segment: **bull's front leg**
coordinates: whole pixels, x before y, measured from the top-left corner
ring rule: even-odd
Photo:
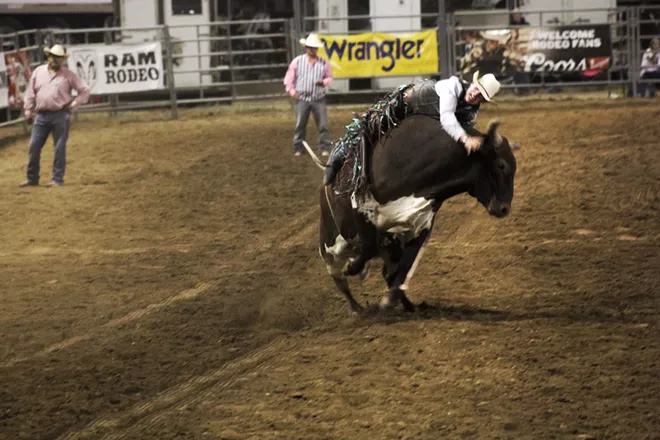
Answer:
[[[354,298],[351,292],[349,287],[348,282],[345,277],[335,276],[331,276],[337,287],[343,294],[349,303],[349,309],[351,314],[358,314],[362,312],[363,308]]]
[[[360,238],[361,247],[360,252],[357,258],[351,260],[344,271],[344,276],[354,276],[360,274],[362,279],[366,279],[369,268],[367,263],[372,259],[378,256],[379,252],[378,241],[378,231],[361,217],[358,223],[358,234]]]
[[[402,250],[402,253],[397,265],[396,272],[392,274],[387,274],[391,277],[388,281],[389,288],[388,295],[383,298],[380,305],[382,309],[388,309],[396,306],[400,301],[407,311],[414,311],[415,307],[407,297],[405,293],[408,287],[406,283],[411,279],[420,260],[431,230],[429,228],[422,231],[420,235],[406,244]]]
[[[371,259],[377,256],[377,252],[361,252],[357,258],[351,260],[344,271],[344,276],[354,276],[360,274],[362,278],[366,279],[367,273],[369,268],[367,264]]]

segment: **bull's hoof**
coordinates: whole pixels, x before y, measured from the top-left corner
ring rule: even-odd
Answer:
[[[364,309],[360,304],[356,302],[353,302],[349,304],[349,316],[357,316],[363,314],[364,310]]]
[[[370,273],[371,266],[370,262],[366,262],[365,266],[359,274],[359,277],[361,281],[364,281],[369,277]]]
[[[366,266],[366,262],[360,258],[357,259],[350,261],[343,273],[345,277],[346,276],[354,276],[362,273]]]
[[[379,304],[379,306],[380,310],[384,311],[391,310],[396,307],[396,303],[391,300],[389,296],[385,296],[387,297],[382,298]]]
[[[405,294],[401,297],[401,302],[404,308],[407,312],[415,312],[415,307],[413,303],[409,300]]]
[[[414,304],[408,299],[403,290],[396,288],[391,290],[388,295],[383,298],[380,303],[380,309],[384,311],[393,309],[400,303],[402,304],[405,310],[409,312],[413,312],[416,310]]]

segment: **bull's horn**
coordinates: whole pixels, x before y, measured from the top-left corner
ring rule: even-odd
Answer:
[[[519,142],[515,141],[511,143],[510,146],[513,151],[522,149],[521,148],[521,144]]]
[[[502,137],[499,133],[495,133],[495,138],[494,136],[493,143],[495,147],[497,147],[501,146],[503,142],[503,138]]]
[[[492,130],[497,130],[498,127],[500,123],[499,119],[495,118],[496,119],[491,119],[488,124],[488,131],[490,134]]]
[[[491,119],[493,120],[489,121],[488,128],[488,135],[492,140],[494,147],[498,147],[502,144],[503,140],[501,136],[497,133],[497,129],[500,123],[501,122],[497,119]]]

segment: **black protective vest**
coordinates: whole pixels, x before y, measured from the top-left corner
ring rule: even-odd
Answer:
[[[440,118],[439,109],[439,98],[435,90],[436,81],[432,80],[425,80],[417,83],[413,86],[412,107],[412,113],[419,114],[424,114],[438,119]],[[462,91],[457,99],[457,106],[455,115],[459,123],[463,126],[472,127],[477,119],[480,104],[470,104],[465,101],[466,92],[471,83],[461,80]]]
[[[473,127],[476,121],[480,105],[481,104],[470,104],[465,101],[466,92],[470,85],[470,83],[463,80],[460,80],[463,90],[459,97],[458,97],[455,115],[459,123],[463,126]]]

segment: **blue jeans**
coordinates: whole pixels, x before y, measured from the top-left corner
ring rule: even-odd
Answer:
[[[332,147],[332,143],[328,126],[328,122],[327,107],[325,99],[310,102],[308,101],[298,100],[296,104],[296,124],[293,141],[295,152],[305,152],[302,142],[306,136],[306,128],[309,120],[310,112],[313,116],[316,124],[318,135],[318,147],[321,152],[325,151],[329,152]]]
[[[637,92],[637,96],[642,97],[646,97],[648,92],[649,97],[656,97],[656,88],[657,84],[651,83],[638,83]],[[640,79],[651,79],[656,80],[660,79],[660,71],[653,72],[646,72]],[[629,83],[628,88],[628,97],[632,97],[632,83]]]
[[[62,184],[64,180],[66,161],[66,144],[68,139],[70,123],[70,111],[66,110],[61,110],[54,112],[40,112],[36,115],[35,120],[33,125],[29,149],[29,158],[27,168],[27,179],[31,182],[38,183],[40,175],[40,160],[41,152],[51,132],[54,140],[54,151],[53,174],[52,180],[57,183]]]

